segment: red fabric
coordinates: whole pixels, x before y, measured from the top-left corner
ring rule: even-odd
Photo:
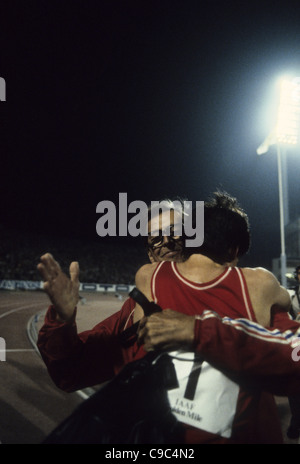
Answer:
[[[165,309],[170,308],[190,315],[199,314],[206,310],[213,310],[221,316],[228,316],[232,318],[245,318],[255,321],[255,317],[245,281],[241,270],[237,268],[228,268],[219,276],[210,282],[202,283],[194,283],[183,277],[178,270],[176,263],[164,262],[158,265],[152,277],[152,296],[155,302]],[[261,390],[252,386],[253,380],[249,375],[247,388],[240,388],[240,393],[237,400],[235,417],[232,426],[232,433],[231,438],[227,439],[218,435],[208,434],[207,431],[186,426],[186,443],[257,443],[262,442],[266,439],[259,436],[259,424],[265,415],[264,409],[267,403],[260,403]],[[219,356],[223,360],[213,367],[219,367],[225,374],[224,367],[232,364],[217,353],[217,332],[213,326],[207,341],[208,349],[210,356],[205,354],[205,334],[200,334],[201,328],[198,320],[195,329],[195,351],[201,353],[207,361],[211,358],[215,360]],[[275,442],[282,443],[282,435],[274,401],[270,397],[267,406],[273,401],[271,408],[272,412],[272,427],[277,417],[277,423],[270,433]],[[227,333],[230,348],[224,351],[236,360],[241,361],[236,357],[239,345],[233,345]],[[252,356],[252,350],[243,354],[246,360]],[[239,370],[243,372],[243,368],[239,363]],[[209,323],[205,330],[209,332]],[[237,363],[234,367],[238,373]],[[222,349],[225,342],[223,338],[222,343]],[[233,377],[233,381],[241,379]],[[260,360],[255,361],[260,365]],[[216,317],[213,322],[217,322]]]
[[[134,322],[130,315],[134,307],[134,302],[128,298],[120,311],[98,324],[91,330],[78,334],[74,316],[73,320],[63,324],[56,322],[54,309],[50,307],[45,318],[45,323],[39,333],[38,344],[41,354],[56,385],[66,391],[72,391],[101,383],[110,379],[126,364],[145,355],[144,350],[135,344],[127,349],[120,345],[118,335],[124,328],[127,321],[130,327]],[[253,382],[257,381],[274,393],[281,394],[290,393],[289,387],[297,389],[300,365],[291,360],[292,345],[288,336],[274,335],[274,341],[270,332],[256,334],[254,329],[249,327],[248,321],[236,321],[228,319],[222,319],[216,314],[210,313],[210,317],[203,317],[195,322],[195,351],[200,352],[211,364],[221,368],[225,366],[238,378]],[[283,330],[289,329],[294,332],[299,331],[299,324],[291,320],[286,313],[274,310],[272,322]],[[256,424],[258,429],[263,425],[268,433],[270,428],[264,425],[264,417],[270,417],[272,424],[276,423],[274,409],[266,409],[268,405],[264,402],[264,413]],[[207,433],[202,436],[205,443],[221,443],[229,441]],[[186,443],[196,443],[200,432],[196,429],[190,428]],[[266,443],[267,439],[256,438],[253,429],[248,427],[248,440]],[[235,297],[231,302],[233,318],[238,316]],[[240,297],[248,299],[247,290]],[[275,426],[274,438],[280,432]],[[187,310],[192,313],[191,300]],[[236,436],[236,443],[244,438]],[[241,311],[246,319],[245,312],[241,306]],[[180,300],[180,310],[184,309]],[[218,312],[218,304],[213,310]],[[280,442],[279,436],[274,442]],[[238,429],[243,432],[243,426]],[[172,307],[170,303],[166,307]]]
[[[240,269],[236,268],[228,268],[219,276],[210,282],[199,284],[190,281],[183,277],[178,271],[176,263],[172,262],[162,262],[157,267],[152,278],[152,298],[164,309],[171,308],[191,315],[196,314],[201,314],[203,310],[210,309],[216,312],[221,316],[228,316],[232,318],[243,317],[247,318],[251,320],[256,320],[254,312],[252,307],[243,275]]]
[[[118,334],[122,332],[128,319],[127,328],[134,324],[131,315],[135,302],[131,299],[127,299],[121,310],[95,326],[92,330],[85,331],[78,334],[75,318],[67,323],[58,323],[55,318],[56,314],[54,309],[50,306],[46,315],[44,324],[39,332],[37,345],[51,377],[58,387],[69,392],[103,383],[116,375],[125,364],[142,357],[146,354],[142,347],[135,345],[125,348],[119,342]]]

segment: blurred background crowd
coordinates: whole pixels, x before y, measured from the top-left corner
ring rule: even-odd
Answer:
[[[49,251],[60,264],[63,270],[68,273],[70,261],[78,261],[80,266],[80,282],[85,283],[134,284],[134,276],[139,267],[148,262],[147,254],[140,237],[134,238],[125,238],[121,241],[116,238],[96,238],[95,240],[75,239],[47,236],[7,229],[0,225],[0,280],[24,280],[37,281],[42,280],[36,268],[41,255]]]

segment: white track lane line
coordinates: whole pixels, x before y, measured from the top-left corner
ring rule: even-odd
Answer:
[[[35,349],[31,348],[33,349],[12,349],[0,350],[0,352],[1,352],[5,351],[6,353],[9,352],[35,352]]]
[[[4,313],[0,314],[0,319],[9,315],[16,312],[27,309],[35,309],[31,306],[33,305],[28,305],[30,306],[25,306],[8,311]]]
[[[31,304],[30,306],[24,306],[20,308],[16,308],[14,309],[1,314],[0,319],[13,313],[26,309],[33,309]],[[80,397],[84,399],[87,399],[91,396],[87,394],[82,390],[77,390],[76,392]],[[27,351],[35,351],[40,356],[39,350],[37,349],[35,341],[29,335],[29,338],[31,342],[34,346],[35,347],[34,349],[26,350]],[[27,330],[28,332],[30,324],[35,317],[35,315],[30,318],[30,319],[28,323]],[[7,353],[11,350],[6,350]]]

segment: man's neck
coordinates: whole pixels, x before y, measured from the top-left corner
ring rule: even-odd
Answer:
[[[182,263],[177,263],[177,267],[180,273],[186,278],[192,281],[197,282],[207,282],[212,280],[222,273],[229,266],[225,265],[221,265],[206,256],[199,254],[192,254],[186,261]]]

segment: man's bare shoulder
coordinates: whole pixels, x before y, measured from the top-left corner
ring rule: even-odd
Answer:
[[[264,268],[259,267],[257,268],[241,268],[245,278],[254,311],[258,322],[263,325],[269,325],[270,323],[271,310],[274,305],[278,306],[288,311],[290,304],[290,297],[286,289],[280,285],[280,283],[273,273]]]
[[[138,289],[142,292],[143,292],[146,297],[151,300],[151,287],[150,289],[151,279],[152,275],[157,266],[158,263],[153,263],[151,264],[146,264],[141,267],[137,272],[135,278],[135,284]]]
[[[135,279],[136,285],[142,285],[146,282],[147,282],[149,278],[151,278],[152,275],[158,264],[159,263],[148,263],[150,264],[146,264],[140,267],[136,274]]]
[[[258,293],[259,291],[266,292],[265,295],[280,295],[280,302],[284,301],[284,305],[288,305],[290,297],[288,291],[282,286],[277,278],[273,273],[266,269],[261,267],[256,268],[242,268],[247,284],[250,288],[254,288]]]
[[[250,279],[259,283],[264,284],[278,283],[278,281],[274,274],[265,268],[261,267],[252,268],[248,267],[241,268],[241,269],[246,279]]]
[[[157,262],[153,263],[148,263],[140,267],[137,272],[136,275],[138,275],[142,276],[152,274],[156,268],[158,264]]]

